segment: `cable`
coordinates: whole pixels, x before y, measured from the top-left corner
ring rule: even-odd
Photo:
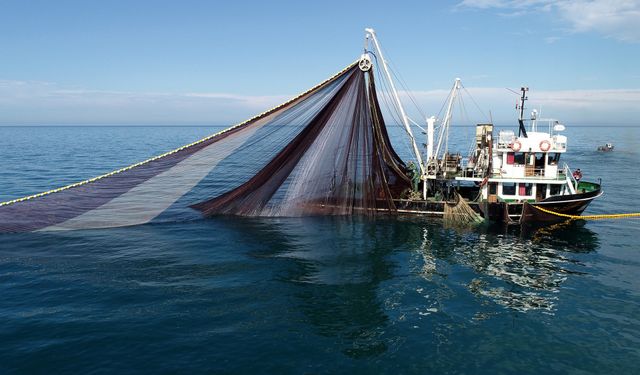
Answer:
[[[581,215],[572,215],[560,213],[542,208],[542,207],[534,205],[530,205],[533,207],[543,212],[557,216],[567,218],[571,220],[591,220],[614,219],[631,218],[640,217],[640,213],[631,213],[611,214],[589,215],[579,216]]]
[[[486,120],[490,118],[486,116],[486,115],[482,110],[473,97],[462,83],[461,84],[461,85],[466,94],[470,97],[472,101],[475,105],[476,107],[485,119]]]

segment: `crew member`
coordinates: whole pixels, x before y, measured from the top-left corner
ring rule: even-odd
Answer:
[[[420,172],[418,168],[414,162],[410,161],[407,165],[407,167],[409,170],[412,183],[412,187],[413,191],[417,192],[418,190],[420,179]]]
[[[582,173],[580,169],[579,168],[575,170],[572,175],[574,179],[575,179],[578,184],[582,178]]]

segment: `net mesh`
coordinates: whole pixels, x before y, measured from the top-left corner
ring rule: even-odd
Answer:
[[[380,110],[371,71],[361,72],[355,63],[340,73],[300,96],[274,109],[220,133],[129,168],[49,193],[0,205],[0,232],[102,228],[166,221],[179,221],[217,215],[276,216],[333,215],[395,213],[394,199],[411,186],[405,165],[392,148]]]
[[[444,224],[449,227],[460,227],[476,225],[482,223],[484,220],[481,215],[474,211],[464,199],[457,192],[455,195],[455,202],[451,203],[447,202],[444,205],[444,212],[443,216]]]

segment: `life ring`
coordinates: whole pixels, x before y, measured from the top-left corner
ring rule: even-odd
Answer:
[[[551,146],[550,142],[546,140],[544,140],[540,142],[539,146],[541,150],[541,151],[545,152],[549,150]]]
[[[514,152],[518,152],[521,148],[521,143],[518,141],[514,141],[510,146],[510,147]]]

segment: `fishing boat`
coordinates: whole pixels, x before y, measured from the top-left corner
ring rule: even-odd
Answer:
[[[606,144],[599,146],[598,146],[597,150],[603,152],[609,152],[614,150],[614,147],[612,143],[606,143]]]
[[[567,152],[568,140],[562,133],[566,127],[554,119],[539,119],[535,110],[530,115],[528,130],[522,114],[528,91],[527,87],[522,87],[518,132],[503,130],[496,132],[493,124],[478,124],[475,129],[475,146],[471,154],[466,157],[456,154],[427,151],[426,173],[423,177],[423,200],[404,202],[403,208],[413,213],[424,211],[437,216],[444,214],[446,206],[456,194],[462,199],[477,213],[490,221],[511,224],[563,221],[567,216],[579,216],[593,200],[602,195],[601,183],[579,181],[568,165],[562,161],[562,156]],[[429,138],[427,145],[436,143],[439,150],[441,143]],[[442,132],[447,133],[448,123],[443,123]],[[456,90],[460,81],[456,81]],[[429,129],[428,134],[434,133]]]
[[[546,223],[581,214],[590,202],[602,194],[600,184],[574,180],[570,168],[559,159],[567,150],[567,138],[560,122],[549,120],[546,129],[534,110],[527,130],[523,114],[527,88],[522,89],[518,135],[508,130],[495,133],[492,123],[477,124],[473,151],[467,158],[447,151],[454,101],[462,87],[460,79],[454,82],[442,121],[433,116],[426,118],[426,145],[419,148],[411,126],[421,126],[407,116],[375,31],[366,28],[364,53],[341,71],[288,101],[238,124],[186,145],[117,170],[79,182],[0,203],[0,232],[58,231],[118,227],[154,223],[196,220],[227,215],[257,217],[282,217],[324,215],[411,215],[443,217],[445,223],[468,224],[490,221],[505,223]],[[414,160],[406,163],[394,149],[380,102],[396,110]],[[377,90],[378,79],[383,89]]]
[[[602,195],[601,183],[577,180],[568,165],[560,159],[567,152],[568,138],[563,133],[566,128],[558,120],[539,118],[537,110],[533,110],[529,119],[525,119],[524,112],[529,90],[526,86],[521,88],[519,103],[516,107],[519,111],[517,134],[512,130],[500,130],[496,134],[493,123],[478,124],[475,129],[475,144],[470,155],[464,157],[459,153],[448,153],[448,143],[454,104],[461,88],[461,79],[456,79],[448,97],[447,110],[435,136],[437,119],[433,116],[426,119],[426,132],[427,137],[424,153],[418,147],[410,125],[413,121],[406,114],[394,85],[390,84],[398,108],[420,169],[421,199],[397,199],[398,211],[402,213],[447,217],[447,209],[452,205],[466,209],[456,213],[461,216],[472,216],[466,220],[473,221],[485,220],[509,224],[558,222],[570,216],[579,216],[593,200]],[[371,38],[389,81],[393,81],[375,33],[372,29],[366,29],[367,38]],[[369,66],[370,57],[364,54],[360,66]],[[470,209],[478,215],[475,219]]]

